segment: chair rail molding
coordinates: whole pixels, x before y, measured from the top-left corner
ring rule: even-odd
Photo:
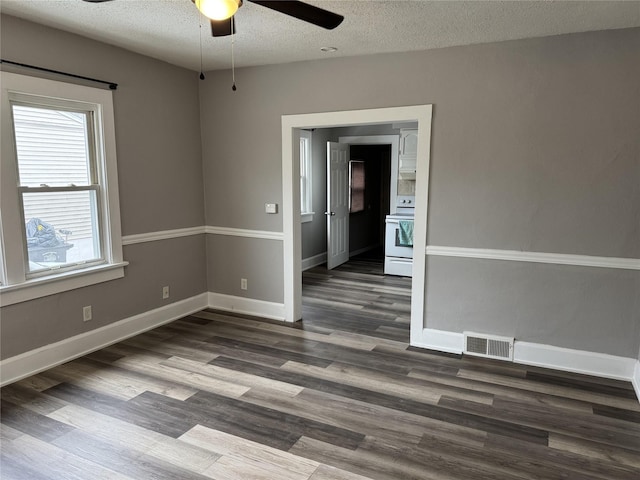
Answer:
[[[507,250],[476,248],[440,246],[434,246],[428,245],[425,250],[426,256],[440,256],[483,259],[514,261],[579,266],[620,269],[640,270],[640,259],[567,254]]]
[[[170,239],[203,234],[211,234],[273,240],[283,241],[284,235],[282,232],[268,231],[212,226],[198,226],[176,229],[159,231],[128,235],[122,237],[122,241],[123,245],[129,245]]]

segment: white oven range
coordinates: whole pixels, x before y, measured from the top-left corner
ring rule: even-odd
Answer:
[[[413,253],[413,246],[407,246],[406,239],[404,243],[400,230],[400,222],[413,222],[413,212],[399,213],[387,215],[385,222],[385,256],[384,273],[388,275],[394,275],[412,277]]]

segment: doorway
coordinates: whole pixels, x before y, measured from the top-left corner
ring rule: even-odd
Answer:
[[[368,256],[372,258],[372,251],[377,252],[383,261],[384,253],[385,218],[390,212],[391,160],[391,144],[385,144],[350,144],[350,161],[363,163],[363,174],[362,209],[352,208],[349,221],[349,243],[350,256],[357,256],[369,252]]]
[[[432,110],[432,105],[383,108],[378,109],[287,115],[282,115],[283,230],[284,317],[287,322],[294,322],[301,319],[302,312],[301,233],[299,203],[300,196],[299,133],[301,128],[323,128],[391,123],[417,122],[419,136],[426,140],[419,143],[418,149],[416,173],[416,220],[414,230],[414,245],[423,246],[415,251],[411,301],[411,343],[420,343],[424,326],[424,295],[426,264],[425,252],[427,232],[429,153]]]
[[[354,222],[353,229],[350,224],[350,233],[354,233],[350,238],[350,252],[356,254],[363,253],[375,244],[372,242],[367,244],[368,239],[378,237],[375,243],[384,253],[385,217],[394,209],[392,204],[397,194],[397,184],[392,181],[391,168],[397,168],[397,161],[399,153],[399,136],[386,134],[376,135],[366,134],[355,136],[342,136],[338,138],[339,143],[350,145],[350,160],[361,159],[365,161],[365,173],[370,178],[364,180],[374,183],[372,188],[366,187],[365,203],[367,207],[365,211],[351,216],[350,221]]]

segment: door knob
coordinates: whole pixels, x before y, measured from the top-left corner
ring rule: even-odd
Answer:
[[[325,215],[330,216],[335,216],[335,212],[324,212]]]

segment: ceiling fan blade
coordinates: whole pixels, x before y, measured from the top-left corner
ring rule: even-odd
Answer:
[[[330,30],[336,28],[344,20],[343,16],[334,13],[300,1],[290,0],[249,0],[251,2],[279,12],[307,22]]]
[[[210,20],[211,25],[212,35],[213,37],[217,37],[228,36],[236,32],[234,17],[230,17],[229,19],[223,20]]]

